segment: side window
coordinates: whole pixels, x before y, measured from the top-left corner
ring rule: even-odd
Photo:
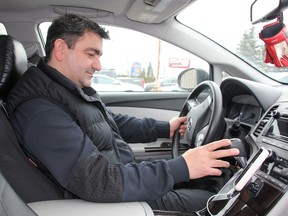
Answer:
[[[3,23],[0,23],[0,35],[7,35],[7,32],[5,27]]]
[[[190,68],[199,68],[208,72],[209,72],[209,64],[200,58],[186,51],[159,39],[136,31],[117,27],[102,25],[105,29],[109,31],[110,40],[103,40],[103,55],[101,56],[102,70],[95,72],[94,76],[97,76],[97,83],[92,78],[92,87],[99,91],[124,91],[128,92],[135,91],[163,92],[170,91],[176,92],[185,91],[178,86],[177,81],[177,77],[181,72]],[[39,25],[39,28],[43,39],[45,40],[50,23],[45,22]],[[103,76],[111,78],[108,82],[99,78]]]
[[[177,78],[181,72],[190,68],[200,68],[208,72],[209,72],[209,64],[205,61],[194,55],[180,48],[154,37],[132,30],[122,28],[107,26],[102,26],[109,31],[111,40],[104,40],[104,52],[101,58],[102,66],[102,70],[96,73],[104,74],[113,77],[116,73],[116,78],[121,81],[130,85],[138,85],[144,89],[144,91],[157,92],[171,91],[175,92],[180,91],[186,91],[178,87]]]

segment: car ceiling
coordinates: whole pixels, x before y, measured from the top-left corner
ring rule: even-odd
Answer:
[[[42,11],[47,11],[50,16],[53,12],[59,14],[69,12],[81,13],[92,18],[102,16],[124,16],[133,21],[148,23],[159,23],[172,16],[188,4],[192,2],[191,0],[137,0],[77,0],[44,0],[46,1],[38,0],[10,0],[8,1],[0,1],[0,19],[4,21],[12,17],[5,16],[6,12],[15,12],[15,16],[18,13],[25,13],[25,18],[30,14],[30,16],[35,16],[39,10],[42,17],[44,15]],[[28,13],[32,11],[33,13]]]

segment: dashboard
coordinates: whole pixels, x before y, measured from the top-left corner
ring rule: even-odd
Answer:
[[[263,112],[262,108],[259,104],[254,96],[245,94],[246,95],[239,95],[232,97],[230,101],[228,102],[227,107],[226,118],[233,120],[238,119],[241,123],[245,123],[249,124],[254,125],[258,122]]]

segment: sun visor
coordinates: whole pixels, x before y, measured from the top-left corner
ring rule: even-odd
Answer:
[[[190,3],[190,0],[176,0],[178,1],[172,0],[135,0],[131,6],[128,10],[127,15],[127,17],[131,20],[144,23],[160,23],[170,17],[177,13],[188,4]]]
[[[63,15],[69,13],[71,13],[85,16],[91,18],[98,18],[111,16],[114,14],[112,13],[111,12],[97,9],[94,9],[82,7],[78,7],[62,6],[52,6],[54,12],[58,14]]]

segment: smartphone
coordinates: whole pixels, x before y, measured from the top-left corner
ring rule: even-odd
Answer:
[[[255,173],[261,166],[268,156],[269,156],[270,152],[266,149],[262,147],[258,150],[258,151],[239,175],[234,184],[234,189],[237,191],[241,191],[244,187],[250,180]]]

